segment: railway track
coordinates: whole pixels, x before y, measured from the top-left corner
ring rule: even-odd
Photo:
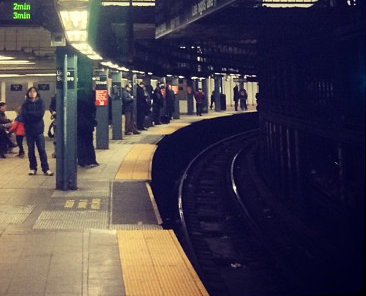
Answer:
[[[332,259],[336,258],[336,250],[322,241],[321,237],[303,227],[296,217],[289,217],[266,199],[257,181],[254,161],[256,148],[257,130],[230,137],[210,146],[193,159],[185,171],[179,186],[179,213],[181,221],[177,233],[191,260],[209,292],[213,296],[272,295],[311,295],[340,291],[332,271]],[[333,269],[338,272],[343,266]],[[325,253],[333,254],[328,257]]]
[[[182,224],[182,232],[179,236],[182,240],[183,245],[187,246],[190,257],[211,295],[216,296],[222,296],[251,294],[272,295],[274,290],[283,294],[286,278],[272,268],[274,262],[266,249],[262,246],[248,223],[244,223],[241,210],[235,202],[228,188],[231,183],[229,171],[230,172],[233,160],[239,151],[249,150],[256,145],[257,131],[241,134],[219,142],[206,149],[191,162],[184,174],[179,190],[180,194],[179,205]],[[260,282],[267,282],[265,286]]]

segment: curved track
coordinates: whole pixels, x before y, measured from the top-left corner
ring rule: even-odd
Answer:
[[[286,215],[278,206],[271,203],[256,171],[255,159],[257,131],[252,131],[233,136],[208,147],[192,160],[183,174],[179,187],[179,211],[182,225],[177,232],[180,239],[211,296],[268,295],[331,294],[340,292],[338,283],[345,280],[342,276],[346,267],[346,260],[337,257],[337,250],[325,242],[317,233],[311,232],[295,217]],[[335,258],[339,266],[333,267]]]

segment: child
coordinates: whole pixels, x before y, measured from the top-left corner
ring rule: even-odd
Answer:
[[[23,144],[23,140],[25,133],[23,120],[21,114],[21,107],[18,107],[16,112],[17,114],[17,116],[13,122],[11,128],[9,129],[9,133],[14,132],[16,136],[16,141],[19,148],[19,154],[16,156],[22,158],[23,158],[25,153],[24,152]]]

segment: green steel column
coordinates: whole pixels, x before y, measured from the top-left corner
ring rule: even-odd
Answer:
[[[221,80],[221,76],[215,76],[214,79],[214,89],[215,107],[215,111],[221,111],[221,103],[220,96],[221,90],[220,92]]]
[[[64,54],[62,50],[58,50],[57,55],[57,78],[56,89],[57,97],[56,110],[57,114],[56,149],[56,188],[62,190],[77,190],[77,102],[77,98],[76,94],[77,88],[77,56]]]
[[[111,95],[112,101],[111,99],[112,109],[112,139],[115,140],[121,140],[122,138],[122,117],[121,88],[121,82],[122,76],[121,72],[113,72],[112,75],[112,86]]]
[[[95,85],[96,105],[96,118],[97,122],[96,133],[96,149],[109,149],[109,117],[108,98],[107,81],[107,77],[108,73],[104,70],[97,70],[95,74],[96,81]]]

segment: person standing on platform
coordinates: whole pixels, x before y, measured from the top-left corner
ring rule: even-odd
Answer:
[[[172,118],[172,116],[175,110],[175,105],[174,107],[175,101],[175,95],[173,89],[172,91],[172,87],[169,83],[167,86],[166,95],[166,114],[169,120],[173,119]]]
[[[8,119],[5,113],[6,109],[6,103],[4,102],[0,102],[0,158],[6,158],[5,154],[8,153],[9,148],[12,148],[16,146],[11,142],[8,131],[12,124],[12,120]]]
[[[134,106],[133,103],[134,99],[130,92],[131,92],[131,85],[127,83],[125,87],[122,91],[123,111],[124,111],[125,119],[125,135],[137,134],[141,133],[137,130],[136,125],[134,120],[133,111]]]
[[[211,111],[213,107],[213,106],[215,103],[215,91],[212,91],[211,97],[210,100],[211,98],[210,106]]]
[[[160,111],[163,107],[163,99],[159,85],[158,84],[153,93],[153,97],[152,112],[154,125],[159,125],[161,124],[160,117],[161,111]]]
[[[198,116],[202,116],[202,111],[204,99],[204,94],[201,88],[199,88],[197,92],[194,93],[194,97],[196,101],[196,115]]]
[[[163,102],[163,107],[160,111],[160,116],[166,115],[166,89],[164,84],[161,84],[160,87],[160,91],[162,96]]]
[[[53,132],[53,142],[54,150],[51,157],[56,158],[56,96],[54,96],[51,98],[51,102],[49,106],[49,110],[51,114],[51,121],[52,119],[49,129],[49,137],[51,137]]]
[[[14,132],[16,137],[16,141],[19,148],[19,152],[17,156],[18,157],[23,158],[25,154],[24,152],[23,143],[23,139],[25,135],[24,123],[21,114],[21,107],[18,107],[17,110],[17,115],[15,119],[12,124],[11,128],[9,129],[9,133],[10,133]]]
[[[35,146],[37,147],[40,158],[41,163],[41,167],[44,174],[48,176],[53,176],[53,172],[49,168],[45,147],[44,128],[44,122],[43,118],[45,113],[45,106],[43,101],[40,96],[36,87],[30,87],[27,91],[25,100],[21,108],[21,113],[23,118],[25,130],[26,140],[28,148],[29,167],[30,167],[29,175],[36,175],[37,171],[37,162],[35,154]]]
[[[233,99],[234,101],[235,111],[238,111],[239,94],[239,90],[237,85],[235,85],[235,87],[233,89]]]
[[[90,168],[95,167],[99,165],[96,160],[96,156],[94,147],[93,142],[93,133],[95,128],[97,124],[96,117],[96,109],[94,101],[94,96],[90,95],[86,92],[82,90],[79,90],[77,96],[77,146],[78,164],[82,167],[86,167]]]
[[[240,106],[241,110],[247,110],[247,98],[248,96],[246,90],[242,87],[239,91],[239,96]]]
[[[137,117],[137,129],[140,130],[147,130],[144,125],[145,121],[145,115],[147,107],[147,104],[145,94],[145,87],[144,82],[141,81],[137,87],[136,93],[136,97]]]

